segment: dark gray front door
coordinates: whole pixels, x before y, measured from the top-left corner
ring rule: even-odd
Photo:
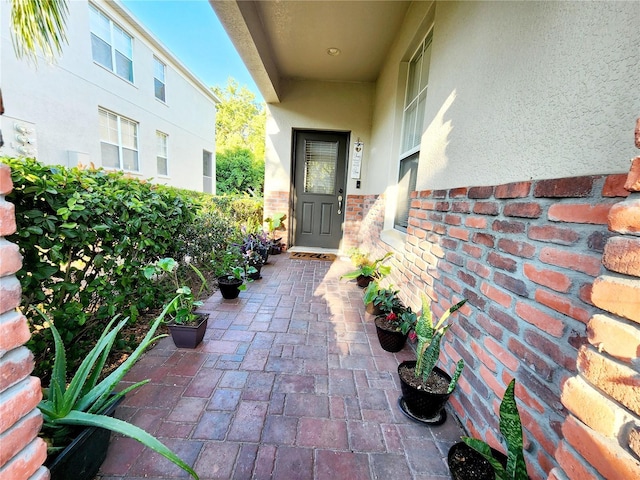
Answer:
[[[348,133],[298,131],[294,135],[294,213],[292,217],[295,223],[294,234],[294,246],[319,247],[335,249],[339,248],[342,232],[346,194],[345,187],[346,156],[348,139]]]

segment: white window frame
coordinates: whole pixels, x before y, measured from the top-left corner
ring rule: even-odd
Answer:
[[[133,120],[103,108],[99,107],[100,129],[101,157],[101,162],[104,168],[121,170],[136,173],[140,173],[139,138],[139,123]],[[116,146],[118,155],[118,166],[104,164],[103,146]],[[133,145],[124,146],[123,133],[123,124],[134,126]],[[135,157],[136,169],[124,168],[124,150],[135,152]],[[110,126],[110,125],[115,125],[115,133]],[[107,125],[103,124],[103,118],[107,120]]]
[[[166,104],[166,77],[167,65],[155,56],[153,56],[154,66],[154,95],[156,99]],[[162,91],[162,99],[158,94],[157,86],[158,84],[162,86],[161,93]],[[161,72],[162,78],[159,78],[158,73]]]
[[[130,35],[107,15],[94,5],[90,3],[90,18],[96,15],[109,23],[109,32],[101,35],[99,31],[95,31],[90,20],[90,33],[92,37],[92,57],[94,62],[112,72],[127,82],[134,83],[133,40],[133,36]],[[93,49],[93,37],[95,37],[103,42],[109,47],[110,55],[111,65],[106,65],[97,58]],[[118,71],[117,64],[118,54],[130,61],[129,77],[125,76]],[[115,46],[117,34],[123,38],[128,39],[128,46],[129,52],[125,52]]]
[[[424,68],[423,63],[426,57],[430,64],[432,37],[432,30],[426,36],[412,56],[409,65],[406,82],[402,122],[401,149],[398,167],[398,175],[396,209],[394,216],[394,229],[406,232],[408,224],[408,215],[411,201],[410,194],[415,190],[416,186],[421,137],[424,131],[426,98],[427,94],[429,68]]]
[[[164,133],[160,131],[156,131],[156,164],[157,174],[160,176],[168,177],[169,175],[168,147],[168,134]],[[165,171],[161,173],[160,164],[162,161],[164,161]]]
[[[214,193],[215,189],[214,188],[215,183],[214,172],[214,158],[213,153],[203,149],[203,192],[208,193]],[[209,172],[206,171],[206,164],[205,160],[208,156],[209,164]]]

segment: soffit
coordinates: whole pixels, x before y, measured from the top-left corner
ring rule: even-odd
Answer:
[[[300,1],[296,0],[248,1],[231,2],[223,0],[211,0],[211,4],[267,101],[278,101],[273,97],[278,97],[281,79],[296,79],[344,82],[372,82],[376,80],[390,47],[398,32],[411,1]],[[342,52],[337,56],[329,56],[326,50],[331,47],[338,48]]]

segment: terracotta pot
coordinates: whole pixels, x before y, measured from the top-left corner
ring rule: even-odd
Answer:
[[[61,452],[55,456],[48,458],[45,464],[51,473],[51,480],[65,480],[69,479],[80,480],[91,480],[95,477],[107,454],[111,432],[107,429],[95,427],[85,427],[75,439]],[[102,414],[112,416],[117,406],[125,398],[121,397],[118,401]]]
[[[221,293],[224,299],[234,299],[238,297],[240,292],[239,288],[243,283],[243,281],[234,278],[229,280],[227,276],[223,276],[218,278],[218,286]]]
[[[389,330],[385,328],[384,317],[377,317],[375,321],[377,335],[381,346],[385,351],[392,352],[397,352],[403,349],[406,342],[407,335],[395,330]]]
[[[409,412],[416,417],[425,419],[436,418],[442,415],[442,412],[451,394],[449,393],[439,394],[417,389],[406,383],[400,375],[400,370],[402,367],[415,368],[416,361],[404,361],[398,367],[398,373],[400,377],[403,399]],[[451,377],[445,372],[436,366],[432,372],[449,382],[451,381]]]
[[[195,348],[202,342],[207,327],[209,314],[200,314],[197,324],[192,324],[188,325],[169,323],[168,328],[171,334],[173,340],[176,347],[181,348]]]

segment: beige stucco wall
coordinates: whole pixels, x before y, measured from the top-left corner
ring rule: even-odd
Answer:
[[[377,83],[370,153],[367,166],[370,172],[387,171],[387,176],[377,176],[362,186],[366,192],[377,193],[385,190],[388,181],[397,178],[398,146],[404,85],[403,64],[426,33],[428,24],[435,18],[425,131],[422,139],[418,189],[441,189],[459,186],[488,185],[531,179],[552,178],[628,171],[628,160],[637,155],[626,135],[640,110],[640,37],[637,33],[640,22],[640,9],[636,2],[441,2],[436,4],[417,2],[412,6],[402,31],[390,53],[384,70]]]
[[[350,132],[350,143],[348,149],[349,161],[353,151],[353,143],[359,139],[364,143],[364,164],[369,153],[367,149],[369,144],[373,103],[374,85],[366,83],[341,83],[292,80],[285,82],[281,103],[267,105],[266,150],[267,162],[265,168],[265,190],[270,191],[289,191],[291,166],[292,129],[328,130]],[[347,188],[350,193],[358,193],[355,189],[355,180],[351,179],[351,166],[349,162],[349,169],[347,174],[349,179]]]
[[[84,1],[69,2],[68,43],[55,63],[49,64],[41,58],[37,67],[25,60],[18,60],[14,54],[9,31],[10,5],[8,0],[0,0],[0,82],[3,92],[5,115],[0,118],[0,123],[5,139],[5,146],[0,149],[0,155],[16,156],[12,146],[14,122],[24,123],[33,129],[36,142],[37,159],[47,164],[76,165],[78,159],[84,164],[101,165],[98,107],[103,108],[138,122],[138,150],[140,171],[130,174],[140,179],[154,178],[155,182],[201,191],[203,187],[203,150],[215,153],[215,97],[167,51],[153,44],[156,40],[138,24],[124,16],[117,3],[95,2],[99,9],[133,36],[133,56],[134,82],[130,83],[92,60],[88,2]],[[166,64],[166,103],[155,99],[153,85],[153,60],[154,54]],[[156,146],[156,130],[168,135],[168,176],[157,175]]]

